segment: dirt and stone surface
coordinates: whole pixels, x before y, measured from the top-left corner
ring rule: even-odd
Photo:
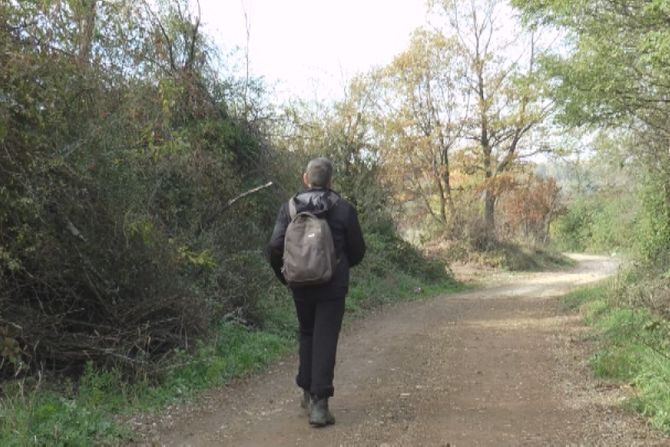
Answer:
[[[335,379],[336,394],[330,404],[338,423],[323,429],[311,428],[299,404],[301,393],[294,385],[297,356],[288,357],[275,364],[269,371],[208,393],[194,404],[170,408],[162,414],[136,420],[143,445],[216,446],[520,446],[670,446],[670,439],[650,428],[643,419],[625,410],[622,402],[633,390],[596,380],[588,368],[588,358],[595,348],[580,317],[563,309],[559,297],[577,286],[596,281],[617,272],[617,262],[611,258],[579,255],[577,266],[563,271],[522,274],[487,274],[478,278],[483,287],[476,290],[390,306],[347,326],[341,337]]]

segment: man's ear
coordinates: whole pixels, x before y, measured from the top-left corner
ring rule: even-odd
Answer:
[[[303,182],[304,186],[309,187],[309,183],[308,174],[306,173],[304,173],[302,177]]]

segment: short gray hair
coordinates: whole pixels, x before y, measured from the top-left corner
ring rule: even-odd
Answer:
[[[306,173],[308,178],[308,182],[311,186],[318,187],[327,187],[332,180],[333,170],[333,165],[330,160],[324,157],[318,157],[310,161],[307,166]]]

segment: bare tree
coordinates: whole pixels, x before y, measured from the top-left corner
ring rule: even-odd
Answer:
[[[457,81],[472,101],[467,107],[471,109],[467,114],[469,118],[465,131],[465,138],[471,143],[466,146],[478,161],[474,169],[483,173],[484,218],[488,236],[492,238],[495,233],[495,205],[500,192],[497,180],[501,174],[511,169],[517,160],[547,150],[544,146],[531,146],[528,136],[530,132],[538,127],[549,115],[553,104],[543,96],[543,84],[535,68],[537,52],[535,35],[521,31],[521,25],[515,20],[507,3],[500,0],[437,0],[430,3],[438,19],[433,25],[437,32],[456,39],[458,56],[465,71]]]

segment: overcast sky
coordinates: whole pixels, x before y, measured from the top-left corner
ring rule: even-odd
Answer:
[[[292,95],[308,99],[332,99],[338,97],[352,75],[367,70],[373,66],[386,64],[408,44],[411,31],[425,22],[425,0],[200,0],[203,24],[206,32],[212,36],[219,47],[226,53],[236,47],[246,47],[245,9],[248,17],[250,68],[253,75],[265,77],[271,84],[278,80],[277,92],[283,100]]]

